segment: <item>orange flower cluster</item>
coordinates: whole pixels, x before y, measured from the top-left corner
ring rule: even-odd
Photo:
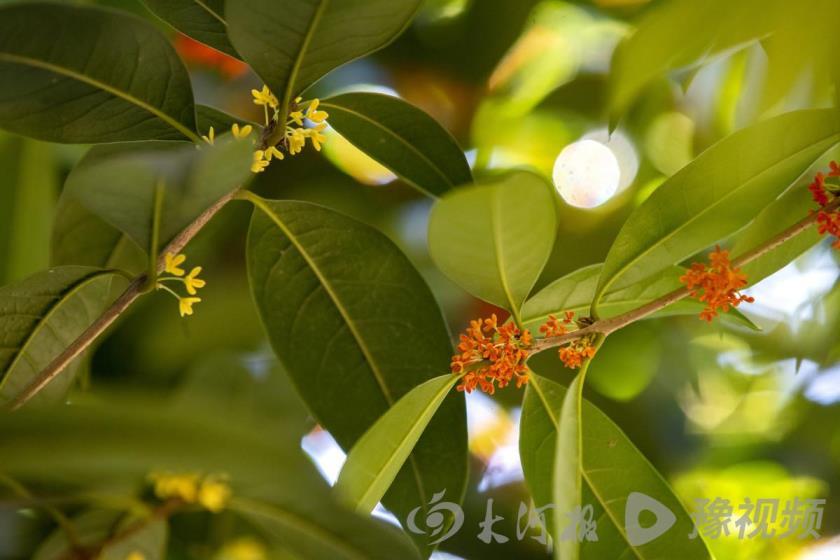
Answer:
[[[826,175],[820,172],[815,176],[815,180],[808,186],[814,199],[822,209],[818,213],[817,218],[818,230],[821,235],[828,234],[838,238],[833,245],[834,248],[840,249],[840,211],[836,210],[825,210],[834,195],[831,196],[825,184]],[[830,170],[827,177],[840,177],[840,165],[833,161],[830,164]]]
[[[494,313],[490,318],[482,320],[473,320],[465,333],[460,335],[459,353],[452,357],[451,372],[464,375],[456,390],[470,392],[478,387],[485,393],[494,394],[496,387],[504,389],[515,377],[517,389],[528,381],[527,369],[525,363],[529,354],[528,349],[533,341],[529,330],[520,331],[514,323],[507,323],[500,326]]]
[[[726,312],[743,302],[754,303],[754,298],[740,294],[739,290],[747,286],[747,277],[738,269],[733,268],[729,256],[729,251],[718,249],[710,254],[711,267],[701,263],[694,263],[686,274],[679,279],[690,291],[690,296],[706,304],[706,308],[700,313],[700,318],[710,322],[721,312]]]
[[[595,348],[592,346],[591,341],[588,337],[584,337],[571,342],[568,346],[562,347],[559,351],[559,356],[564,365],[570,369],[577,369],[583,364],[584,360],[592,358],[595,354]],[[540,327],[540,332],[547,338],[558,337],[568,333],[566,326],[573,323],[574,316],[574,312],[566,311],[562,322],[555,315],[549,315],[547,322]]]

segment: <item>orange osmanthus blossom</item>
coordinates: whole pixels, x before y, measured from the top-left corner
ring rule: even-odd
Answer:
[[[515,379],[517,389],[528,382],[527,360],[533,352],[533,337],[527,329],[520,330],[514,323],[510,322],[500,325],[497,317],[494,313],[490,318],[472,320],[469,327],[461,335],[456,354],[452,357],[450,367],[453,374],[463,376],[456,390],[470,392],[478,388],[487,394],[494,394],[497,388],[504,388]],[[576,369],[596,353],[590,337],[583,337],[571,342],[559,350],[560,358],[567,368]],[[545,339],[562,336],[569,332],[567,326],[574,323],[574,312],[566,312],[562,321],[551,314],[546,323],[539,328]]]
[[[739,269],[733,267],[727,250],[721,250],[719,246],[710,255],[710,267],[703,263],[694,263],[688,271],[679,279],[689,290],[689,296],[707,305],[700,315],[701,319],[710,322],[721,312],[727,312],[732,308],[737,307],[743,302],[754,303],[754,298],[742,294],[738,291],[747,286],[748,282],[745,274]]]
[[[837,195],[826,188],[825,177],[840,177],[840,165],[833,161],[830,164],[830,170],[827,176],[822,173],[817,173],[813,182],[809,185],[814,201],[818,203],[821,208],[818,212],[817,219],[818,231],[821,236],[827,234],[838,238],[833,245],[833,247],[840,250],[840,210],[827,210],[825,209]]]

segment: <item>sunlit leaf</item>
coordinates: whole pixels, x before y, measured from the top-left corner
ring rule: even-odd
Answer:
[[[291,100],[332,70],[346,63],[366,55],[385,46],[404,30],[420,6],[420,0],[227,0],[226,13],[231,41],[238,51],[277,96],[283,111]]]
[[[0,288],[0,401],[7,402],[16,396],[96,319],[108,303],[114,273],[96,268],[67,266],[56,268],[36,274],[16,284]],[[42,401],[54,401],[63,397],[72,382],[75,368],[80,364],[78,360],[38,394],[36,399]]]
[[[393,243],[376,230],[330,210],[307,203],[284,201],[268,201],[252,198],[258,206],[251,225],[248,248],[249,275],[254,297],[273,347],[316,419],[332,434],[343,448],[349,451],[362,435],[405,394],[416,386],[448,370],[451,346],[443,319],[434,298],[417,271]],[[463,395],[453,393],[441,406],[385,497],[384,503],[403,520],[410,510],[428,503],[434,493],[444,491],[456,501],[465,483],[466,433]]]
[[[597,528],[598,541],[585,541],[580,544],[580,558],[587,560],[632,557],[644,560],[676,557],[690,559],[709,559],[710,555],[700,539],[688,540],[694,526],[691,519],[678,499],[662,477],[619,428],[603,412],[584,399],[581,419],[582,441],[581,453],[582,505],[593,505]],[[566,388],[541,376],[534,376],[527,388],[523,405],[520,430],[520,454],[527,483],[537,507],[553,502],[552,478],[555,472],[555,454],[558,422],[562,424],[560,413],[567,394]],[[660,502],[677,516],[674,525],[662,535],[648,543],[634,546],[629,544],[625,528],[625,508],[628,497],[633,492],[641,493]],[[569,513],[557,508],[558,513]]]
[[[519,171],[489,182],[451,192],[436,203],[431,214],[429,228],[429,248],[436,265],[449,277],[473,295],[509,309],[516,315],[533,287],[549,256],[555,239],[556,217],[553,190],[542,178],[529,172]]]
[[[382,498],[404,464],[412,450],[458,378],[452,375],[445,375],[427,381],[411,390],[392,407],[362,436],[349,453],[336,485],[336,490],[355,508],[363,513],[369,513]]]
[[[471,171],[462,150],[448,132],[426,113],[399,99],[391,96],[371,93],[350,93],[327,99],[320,106],[329,113],[329,123],[346,139],[407,182],[424,192],[438,197],[452,188],[472,182]]]
[[[146,5],[157,15],[182,33],[231,56],[238,56],[227,36],[227,24],[224,18],[224,0],[143,0]]]
[[[577,375],[563,398],[560,408],[551,411],[556,414],[555,428],[556,440],[551,484],[553,503],[556,509],[553,516],[554,556],[555,560],[577,560],[580,556],[580,542],[577,534],[566,535],[567,522],[574,518],[575,512],[584,508],[582,489],[582,455],[583,420],[582,416],[584,372]]]
[[[189,77],[183,64],[165,37],[150,24],[138,18],[117,12],[75,5],[33,2],[0,7],[0,126],[14,132],[54,142],[91,143],[138,140],[199,140],[195,134],[195,111]]]
[[[756,213],[772,202],[794,182],[817,158],[840,140],[840,120],[835,110],[807,110],[789,113],[767,120],[735,133],[714,145],[658,188],[627,220],[618,235],[606,259],[596,294],[599,298],[611,289],[616,289],[636,283],[684,260],[739,230],[755,218]]]

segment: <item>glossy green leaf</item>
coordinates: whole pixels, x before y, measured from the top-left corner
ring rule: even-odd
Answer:
[[[494,304],[507,308],[517,315],[525,299],[532,289],[550,254],[556,234],[556,216],[553,189],[540,177],[529,172],[518,171],[491,182],[457,190],[449,193],[436,203],[431,213],[429,227],[429,249],[435,264],[451,279],[472,294]]]
[[[277,96],[283,109],[300,93],[337,67],[382,48],[395,39],[407,26],[419,7],[421,0],[227,0],[225,13],[229,24],[228,35],[237,50]]]
[[[217,138],[214,146],[203,145],[200,150],[189,144],[165,142],[150,142],[135,144],[116,144],[93,147],[71,173],[66,184],[66,191],[106,222],[128,235],[136,244],[145,249],[150,247],[155,190],[159,182],[163,184],[164,192],[160,239],[165,244],[215,202],[246,183],[252,175],[250,171],[253,147],[248,140],[235,141],[230,135]]]
[[[224,0],[143,0],[150,10],[173,27],[186,35],[229,55],[239,57],[227,36],[227,23],[224,19]]]
[[[195,112],[190,81],[186,69],[165,37],[149,23],[133,16],[97,8],[63,4],[33,2],[0,7],[0,127],[21,134],[55,142],[76,143],[93,143],[138,140],[199,140],[195,134]]]
[[[525,326],[533,332],[537,332],[540,325],[544,324],[551,314],[561,318],[565,311],[572,311],[579,316],[588,316],[602,270],[603,265],[597,264],[582,268],[554,281],[529,298],[522,307],[522,320]],[[685,268],[673,266],[656,275],[624,288],[608,292],[601,301],[599,312],[603,318],[613,317],[636,309],[673,291],[682,287],[679,279],[685,272]],[[692,300],[683,299],[647,317],[652,318],[686,315],[699,315],[705,305]],[[737,310],[733,310],[729,313],[721,316],[723,320],[735,322],[756,330],[755,324]]]
[[[611,289],[616,289],[636,283],[684,260],[739,230],[753,220],[758,211],[772,202],[794,182],[817,158],[840,140],[840,119],[834,110],[805,110],[785,114],[762,122],[737,132],[714,145],[658,188],[626,221],[608,254],[597,289],[596,298]]]
[[[581,371],[576,376],[565,395],[557,415],[555,452],[553,464],[553,475],[551,483],[553,502],[555,509],[553,517],[554,555],[555,560],[577,560],[580,556],[580,544],[577,534],[567,535],[567,523],[577,511],[586,506],[582,501],[582,405],[583,399],[582,394],[585,371]]]
[[[452,350],[450,340],[438,306],[426,284],[405,256],[379,231],[325,208],[301,202],[252,199],[258,205],[250,228],[247,255],[250,281],[257,306],[274,350],[317,420],[348,450],[404,395],[420,384],[447,371]],[[383,501],[402,520],[411,509],[428,504],[433,494],[445,490],[449,500],[458,501],[466,481],[466,427],[463,395],[453,394],[443,402]]]
[[[737,236],[731,251],[732,257],[736,258],[770,240],[810,215],[816,206],[809,191],[802,185],[797,185],[761,211],[753,222]],[[818,243],[822,239],[816,227],[811,227],[780,245],[742,268],[750,284],[755,284],[789,264]]]
[[[680,557],[689,560],[707,560],[711,557],[701,539],[689,540],[688,536],[692,531],[692,521],[685,509],[663,478],[616,425],[594,405],[584,399],[582,407],[582,445],[581,449],[582,505],[593,505],[597,528],[598,542],[584,541],[580,546],[580,559],[595,560],[606,558],[637,558],[642,560]],[[537,506],[553,502],[552,479],[554,475],[558,420],[567,394],[566,388],[541,376],[534,375],[528,385],[523,403],[520,430],[520,453],[527,484]],[[674,525],[661,536],[645,544],[630,546],[625,529],[625,507],[628,496],[634,492],[642,493],[658,501],[677,516]]]
[[[36,141],[9,135],[0,135],[0,192],[0,256],[0,285],[15,281],[49,266],[49,238],[58,190],[58,172],[50,146]]]
[[[393,96],[371,93],[349,93],[325,100],[320,106],[329,113],[329,124],[350,142],[411,185],[432,196],[439,196],[454,187],[472,182],[472,174],[463,152],[454,139],[441,125],[423,111]]]
[[[336,484],[336,489],[349,504],[362,513],[370,513],[385,494],[431,420],[459,378],[452,375],[444,375],[425,382],[411,390],[392,407],[362,436],[349,453]]]
[[[123,233],[107,223],[85,207],[72,196],[65,192],[60,199],[53,224],[51,265],[55,266],[66,265],[77,265],[118,269],[133,274],[139,274],[145,270],[147,258],[141,248]]]
[[[16,284],[0,288],[0,403],[7,402],[15,397],[98,317],[108,303],[112,280],[116,277],[113,272],[87,267],[58,267],[32,276]],[[63,397],[72,382],[78,359],[41,392],[34,401],[54,401]]]

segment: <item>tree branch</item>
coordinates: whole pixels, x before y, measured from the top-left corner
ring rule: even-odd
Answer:
[[[10,410],[17,410],[33,398],[54,379],[75,359],[80,355],[124,312],[144,293],[148,292],[149,274],[145,273],[134,278],[126,289],[102,315],[97,319],[72,343],[47,366],[9,405]],[[166,253],[178,254],[193,238],[240,190],[236,189],[223,197],[210,206],[172,240],[162,252],[158,260],[157,271],[163,271]]]
[[[532,346],[532,352],[536,353],[547,349],[563,345],[574,340],[593,334],[607,335],[665,308],[689,295],[689,290],[685,288],[679,288],[638,308],[614,317],[598,320],[584,328],[557,337],[545,338],[536,341]],[[813,212],[808,216],[764,243],[745,253],[733,261],[733,267],[740,268],[754,261],[810,228],[816,223],[818,212]],[[832,211],[840,207],[840,198],[837,198],[822,210]]]

